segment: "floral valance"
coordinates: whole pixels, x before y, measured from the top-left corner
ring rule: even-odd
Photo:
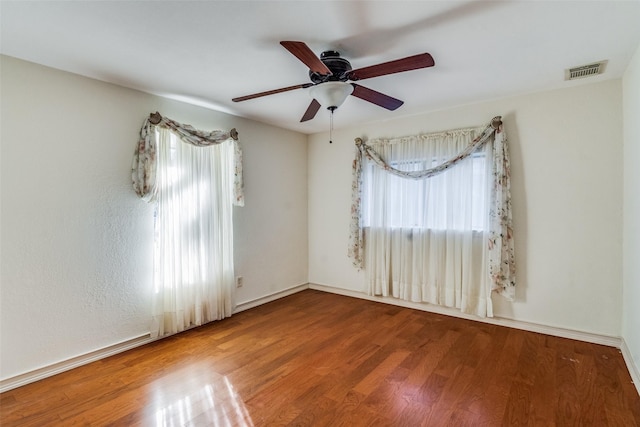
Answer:
[[[368,143],[360,138],[356,138],[356,154],[353,164],[352,199],[350,233],[348,255],[356,268],[363,269],[364,251],[364,235],[361,223],[361,205],[363,160],[367,159],[389,173],[408,179],[426,179],[445,171],[472,154],[481,146],[488,142],[492,142],[492,158],[493,184],[490,197],[489,230],[486,236],[488,253],[488,269],[493,285],[494,290],[512,301],[515,291],[515,263],[510,192],[510,167],[506,135],[500,116],[494,118],[474,140],[458,154],[434,167],[419,171],[402,171],[387,163],[375,149],[377,140]],[[429,135],[416,135],[406,138],[423,138]],[[401,143],[403,138],[399,138],[393,142]]]
[[[242,159],[242,152],[238,140],[238,134],[236,130],[224,131],[219,130],[209,131],[198,130],[187,124],[181,124],[163,116],[157,112],[151,114],[144,122],[140,132],[140,138],[134,155],[132,167],[132,177],[134,190],[144,201],[150,201],[154,199],[156,192],[156,141],[154,135],[153,128],[157,126],[169,129],[175,132],[183,142],[198,146],[206,146],[218,144],[231,139],[234,144],[235,157],[234,180],[234,205],[243,206],[244,202]]]
[[[494,133],[495,129],[491,126],[487,126],[481,134],[476,138],[462,151],[452,158],[434,167],[425,170],[417,171],[402,171],[388,164],[375,150],[375,145],[379,143],[384,143],[397,142],[386,139],[374,140],[369,143],[365,143],[362,139],[356,137],[355,144],[365,157],[371,160],[391,174],[405,178],[412,179],[424,179],[438,174],[446,170],[467,157],[475,151],[489,139]],[[397,139],[398,143],[415,138],[418,139],[427,139],[432,135],[428,134],[402,138]],[[470,132],[474,129],[463,129],[456,131],[449,132]]]

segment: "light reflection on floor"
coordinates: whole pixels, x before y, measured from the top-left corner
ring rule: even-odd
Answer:
[[[192,368],[181,370],[164,377],[154,382],[152,394],[152,406],[155,411],[153,425],[157,427],[186,426],[245,427],[254,427],[253,422],[241,397],[236,391],[227,377],[211,372],[202,365],[202,369]]]

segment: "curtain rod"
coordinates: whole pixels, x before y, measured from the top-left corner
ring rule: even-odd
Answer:
[[[490,127],[494,129],[494,130],[498,130],[503,123],[501,119],[501,116],[495,116],[491,121],[489,125],[485,128],[485,131]],[[354,139],[357,146],[363,143],[364,141],[362,138],[358,137]]]
[[[156,113],[150,113],[149,118],[149,122],[154,125],[158,125],[162,120],[163,119],[162,115],[158,112],[154,112]],[[238,139],[238,133],[236,129],[232,128],[229,132],[229,134],[233,139],[237,141]]]

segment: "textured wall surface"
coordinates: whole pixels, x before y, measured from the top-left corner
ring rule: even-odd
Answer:
[[[243,119],[66,73],[8,57],[2,57],[1,152],[1,270],[0,293],[0,379],[5,379],[146,334],[149,330],[153,208],[136,197],[131,186],[130,170],[133,152],[144,117],[156,110],[173,119],[204,129],[238,129],[245,159],[246,206],[234,210],[236,274],[245,276],[244,285],[237,293],[237,302],[251,300],[307,282],[307,155],[306,136]]]
[[[619,336],[621,327],[622,257],[622,120],[621,80],[615,80],[538,93],[380,122],[336,132],[330,145],[326,134],[311,135],[309,149],[309,220],[310,246],[309,282],[356,291],[364,291],[364,274],[353,268],[346,255],[350,213],[351,163],[354,157],[354,137],[391,137],[487,124],[493,116],[502,114],[510,145],[512,170],[512,192],[517,268],[517,301],[511,304],[499,297],[494,298],[495,316],[604,335]]]
[[[639,46],[623,79],[624,119],[624,234],[623,311],[623,320],[622,335],[632,354],[636,367],[640,371],[640,166],[640,46]]]

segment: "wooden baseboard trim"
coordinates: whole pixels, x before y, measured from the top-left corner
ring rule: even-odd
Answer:
[[[416,303],[397,299],[389,297],[382,297],[370,296],[360,292],[347,290],[319,284],[310,283],[308,288],[342,295],[409,308],[471,320],[539,333],[582,341],[618,348],[621,348],[621,338],[573,330],[497,317],[489,318],[483,318],[463,313],[455,309],[424,303]]]
[[[145,334],[86,354],[59,362],[0,381],[0,393],[64,372],[90,363],[140,346],[154,341],[149,334]]]
[[[640,368],[636,364],[634,360],[631,352],[623,337],[620,349],[624,360],[626,364],[630,374],[632,381],[640,395]]]
[[[233,312],[234,314],[248,309],[253,308],[266,303],[271,302],[284,297],[291,295],[295,293],[300,292],[309,288],[309,283],[304,283],[275,293],[251,300],[240,303],[237,303],[235,310]]]

